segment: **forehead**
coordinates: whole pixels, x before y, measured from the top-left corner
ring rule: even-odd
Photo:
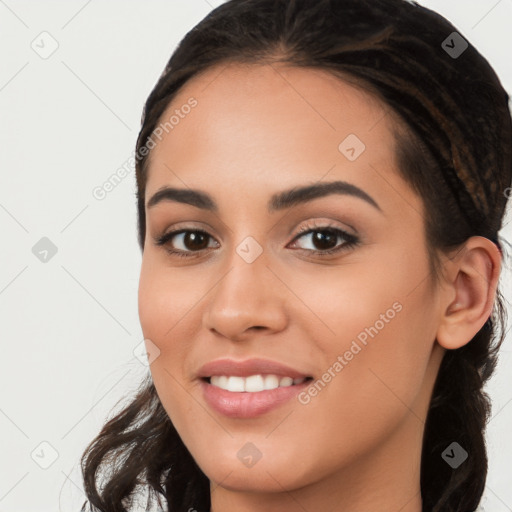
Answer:
[[[181,187],[226,189],[227,182],[243,194],[264,189],[268,192],[314,181],[341,179],[376,191],[386,181],[399,179],[396,172],[395,145],[389,109],[372,94],[323,70],[285,66],[276,64],[252,65],[231,63],[215,65],[186,83],[168,106],[160,119],[159,126],[167,126],[151,153],[146,198],[164,185]],[[403,188],[408,193],[406,184],[397,182],[394,187]]]
[[[173,99],[162,116],[163,122],[185,106],[192,96],[199,103],[193,110],[193,120],[182,124],[192,125],[198,136],[213,126],[217,129],[244,126],[247,130],[256,126],[262,131],[272,128],[292,130],[295,125],[299,128],[320,129],[339,138],[347,128],[362,135],[371,130],[389,113],[389,109],[374,95],[346,80],[355,80],[349,77],[343,79],[321,69],[292,67],[281,64],[250,64],[229,63],[215,65],[188,81]],[[384,122],[379,136],[388,129]],[[177,130],[177,126],[171,131],[175,134],[186,129]],[[392,141],[389,132],[386,143]],[[209,119],[205,116],[216,116]]]

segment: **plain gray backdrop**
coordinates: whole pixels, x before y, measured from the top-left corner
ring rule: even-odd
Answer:
[[[137,292],[141,253],[137,244],[134,167],[127,164],[134,153],[143,104],[180,39],[220,1],[207,0],[127,1],[72,0],[67,2],[0,0],[0,127],[1,149],[0,227],[1,231],[0,306],[2,333],[2,356],[0,360],[0,512],[78,511],[84,500],[79,464],[80,455],[99,430],[117,401],[128,399],[149,369],[138,357],[143,337],[138,318]],[[512,89],[512,0],[421,0],[422,4],[443,14],[491,62],[509,93]],[[493,401],[493,416],[488,429],[490,468],[482,509],[491,512],[512,511],[511,461],[512,451],[512,341],[508,335],[498,370],[487,389]],[[102,199],[95,198],[94,191],[125,165],[128,174]],[[504,269],[502,282],[511,314],[510,270]],[[512,226],[510,222],[500,235],[511,242]]]

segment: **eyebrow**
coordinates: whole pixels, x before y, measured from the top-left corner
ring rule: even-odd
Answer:
[[[375,200],[363,190],[356,186],[347,182],[341,181],[333,181],[297,187],[274,194],[269,201],[268,206],[269,213],[282,210],[323,197],[333,194],[349,195],[361,199],[365,201],[378,210],[382,212],[381,208]],[[173,188],[163,186],[149,200],[147,204],[148,209],[164,201],[172,201],[191,205],[201,209],[214,212],[218,212],[218,206],[212,197],[208,194],[200,190]]]

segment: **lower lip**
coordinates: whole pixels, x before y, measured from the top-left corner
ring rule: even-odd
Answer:
[[[201,379],[201,386],[205,400],[212,409],[226,416],[233,418],[253,418],[270,411],[287,402],[305,388],[309,386],[311,379],[295,385],[277,388],[272,390],[265,390],[257,392],[232,392],[213,385]]]

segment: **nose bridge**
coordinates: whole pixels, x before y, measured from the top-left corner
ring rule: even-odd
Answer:
[[[267,278],[266,274],[272,274],[267,267],[270,263],[270,257],[267,241],[269,234],[263,227],[258,228],[256,220],[261,207],[258,203],[256,210],[238,209],[235,216],[236,220],[231,226],[229,241],[225,248],[225,267],[228,272],[219,285],[226,289],[231,289],[231,293],[237,296],[240,294],[245,295],[244,285],[250,287]],[[257,300],[257,294],[253,294],[253,298]]]
[[[271,263],[269,257],[268,250],[252,236],[246,236],[239,244],[234,244],[226,258],[225,264],[225,270],[213,290],[208,305],[205,320],[205,327],[215,330],[228,337],[235,338],[242,335],[244,331],[252,327],[268,328],[272,330],[282,328],[285,320],[283,291],[279,285],[279,281],[268,267]]]
[[[263,299],[269,297],[269,291],[276,286],[269,287],[268,284],[270,271],[267,267],[269,259],[263,246],[253,236],[247,236],[239,243],[234,245],[226,259],[226,271],[216,287],[215,300],[224,302],[229,307],[243,308],[245,303],[248,307],[262,305]]]

